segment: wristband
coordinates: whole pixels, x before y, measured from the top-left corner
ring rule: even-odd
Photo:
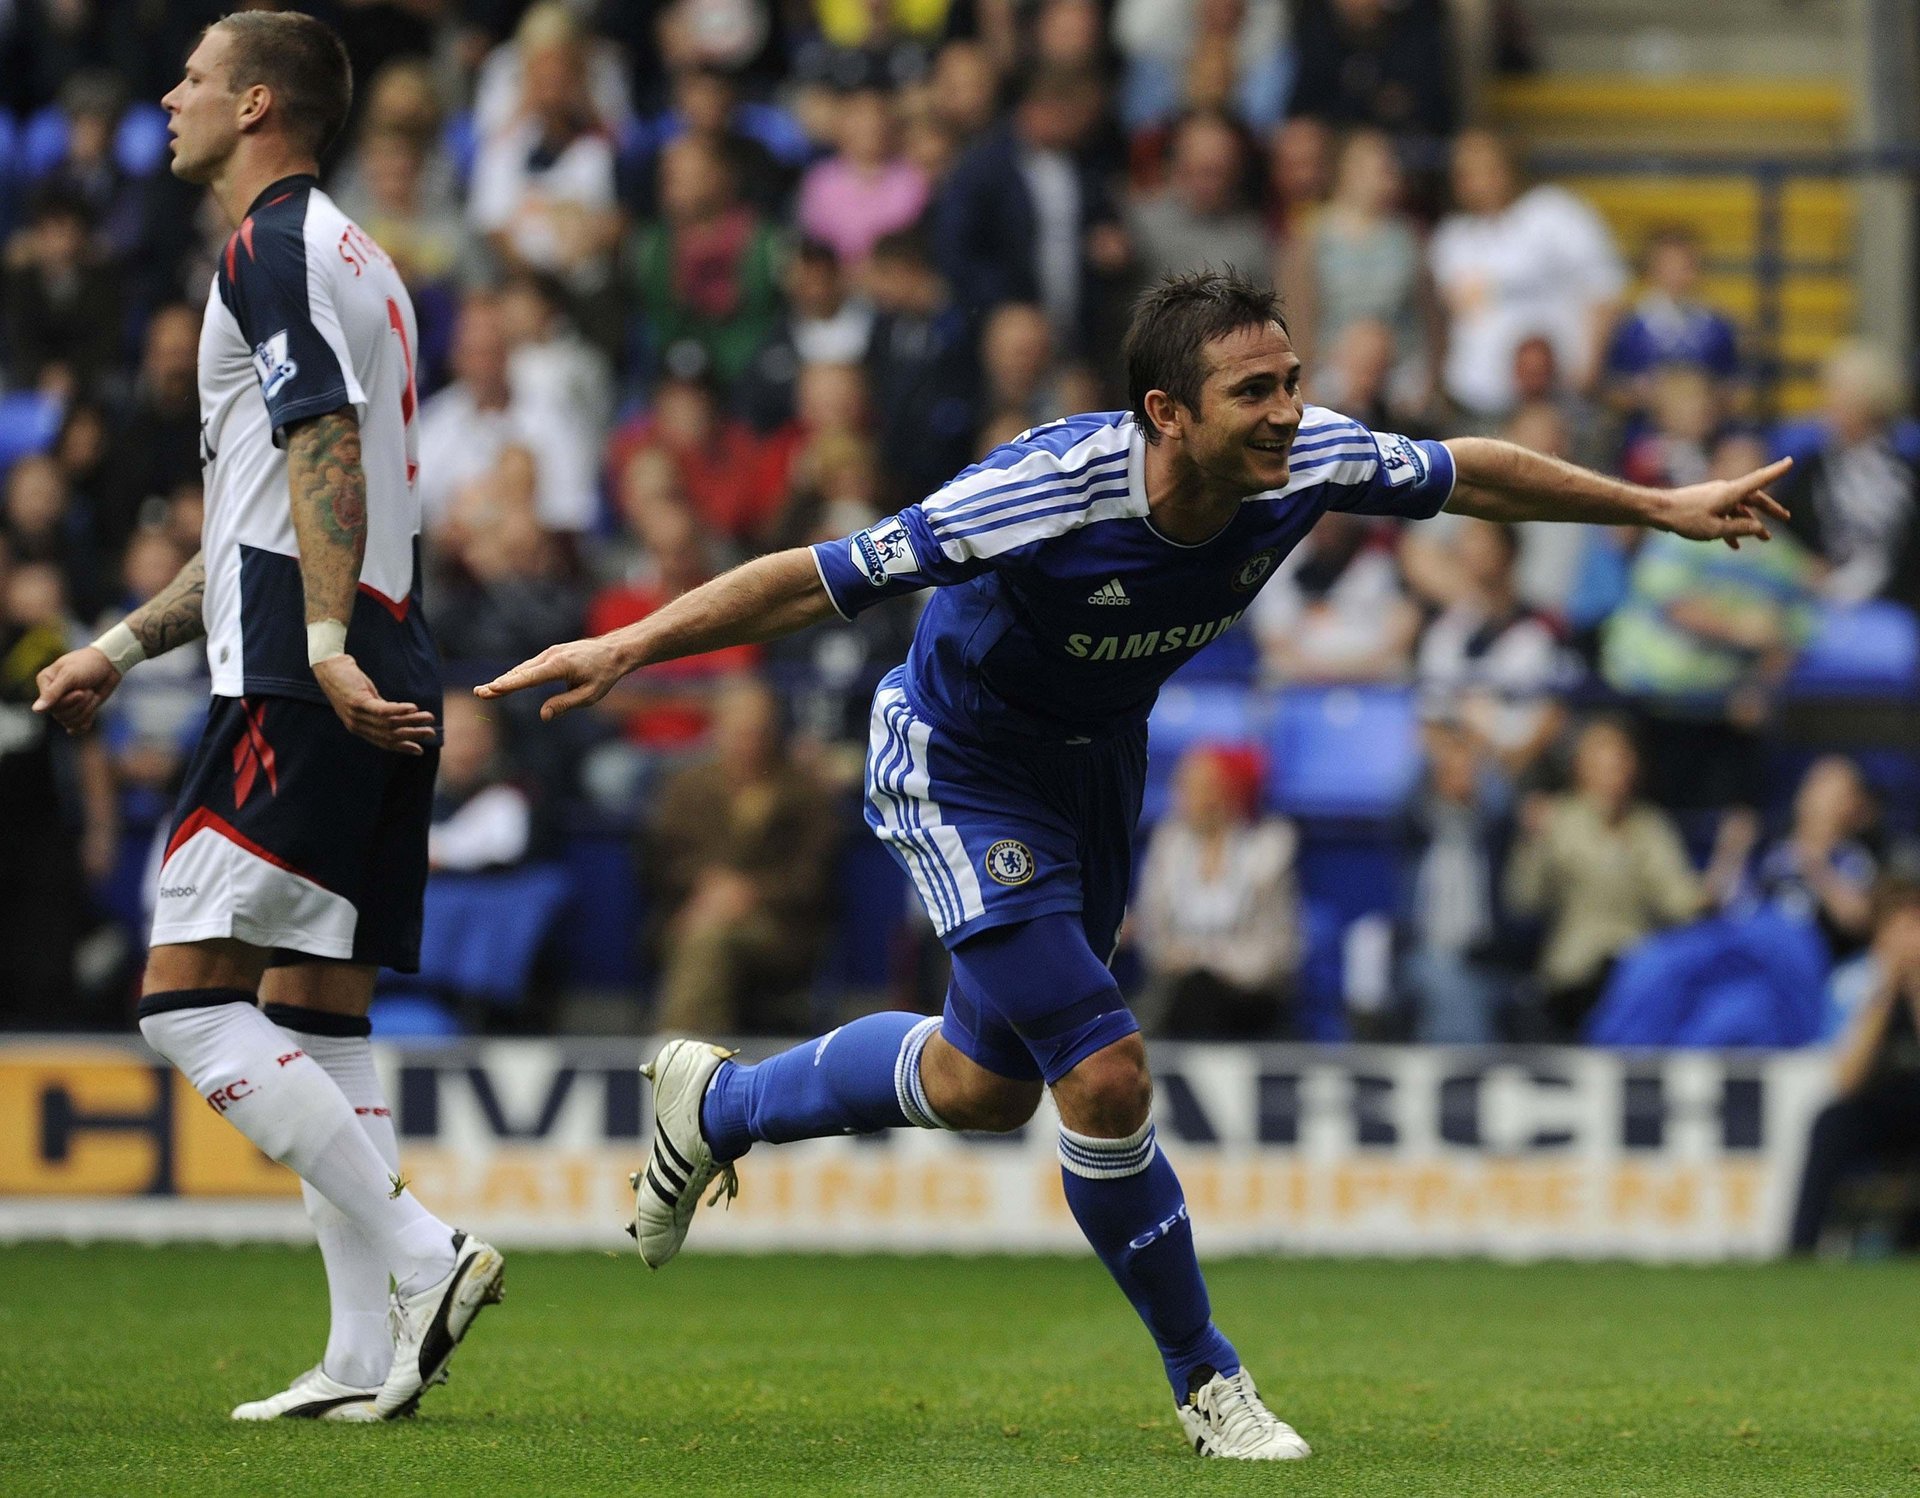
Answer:
[[[312,666],[345,653],[347,626],[336,619],[329,618],[306,624],[308,663]]]
[[[124,620],[113,626],[92,643],[93,647],[100,650],[123,677],[135,665],[147,659],[146,650]]]

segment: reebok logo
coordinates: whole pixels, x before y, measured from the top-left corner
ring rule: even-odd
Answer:
[[[283,1054],[277,1057],[277,1064],[283,1068],[292,1062],[305,1056],[305,1050],[297,1049],[288,1053]]]
[[[188,884],[173,886],[161,886],[158,891],[158,898],[163,899],[190,898],[198,894],[197,885]]]
[[[1129,606],[1131,601],[1121,584],[1119,579],[1115,576],[1088,597],[1087,602],[1094,605],[1111,606]]]

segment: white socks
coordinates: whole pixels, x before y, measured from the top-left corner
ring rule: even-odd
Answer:
[[[391,1358],[391,1335],[387,1318],[389,1271],[373,1242],[312,1185],[302,1182],[303,1199],[325,1262],[331,1310],[330,1332],[322,1367],[329,1376],[352,1387],[377,1387],[384,1382]],[[392,1118],[373,1063],[370,1042],[365,1034],[321,1034],[308,1032],[305,1026],[338,1018],[288,1006],[269,1005],[267,1014],[328,1073],[354,1110],[357,1120],[391,1174],[399,1172],[399,1156]]]
[[[290,1034],[276,1026],[250,1002],[236,1001],[150,1013],[140,1020],[141,1031],[155,1050],[175,1065],[208,1102],[268,1156],[289,1166],[356,1230],[403,1294],[417,1293],[449,1273],[453,1265],[452,1232],[400,1186],[394,1167],[375,1144],[350,1101],[312,1052],[312,1036]],[[334,1275],[333,1255],[327,1255],[330,1286]],[[355,1309],[364,1306],[355,1290]],[[329,1037],[317,1037],[324,1051]]]

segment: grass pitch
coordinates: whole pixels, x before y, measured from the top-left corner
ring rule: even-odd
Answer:
[[[265,1248],[0,1248],[0,1494],[237,1493],[484,1495],[498,1493],[1210,1494],[1913,1494],[1920,1491],[1920,1268],[1907,1264],[1701,1268],[1238,1260],[1210,1267],[1216,1309],[1276,1408],[1315,1444],[1314,1458],[1286,1468],[1200,1462],[1181,1444],[1152,1347],[1091,1259],[687,1258],[655,1277],[628,1256],[510,1254],[507,1303],[489,1311],[417,1421],[389,1426],[233,1425],[230,1405],[272,1391],[316,1358],[324,1336],[324,1293],[317,1253]]]

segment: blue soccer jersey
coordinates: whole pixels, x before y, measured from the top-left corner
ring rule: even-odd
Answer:
[[[1128,412],[1091,413],[1042,426],[995,450],[928,498],[846,539],[815,545],[813,555],[834,606],[847,617],[895,595],[937,587],[918,626],[904,675],[904,690],[915,715],[955,735],[983,741],[1064,741],[1106,737],[1142,726],[1163,683],[1185,661],[1237,621],[1280,561],[1327,510],[1421,519],[1434,515],[1452,494],[1455,466],[1444,445],[1371,430],[1327,409],[1308,406],[1293,446],[1288,484],[1252,495],[1220,534],[1192,546],[1169,540],[1151,523],[1145,487],[1145,440]]]

